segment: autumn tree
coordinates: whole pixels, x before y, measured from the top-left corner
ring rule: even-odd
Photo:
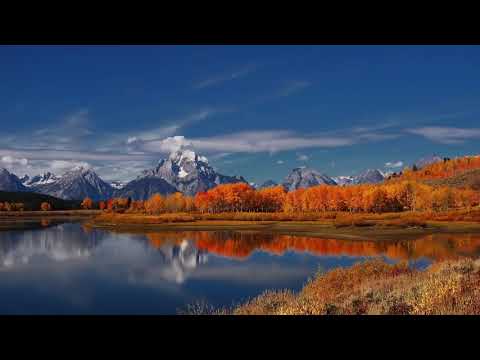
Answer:
[[[84,209],[92,209],[93,207],[93,200],[91,198],[87,197],[82,201],[81,206]]]
[[[186,202],[184,197],[182,193],[178,192],[166,196],[164,203],[165,211],[174,213],[177,212],[181,212],[185,211],[186,206]]]
[[[154,194],[152,197],[145,201],[144,205],[145,209],[148,214],[153,214],[157,215],[163,213],[165,210],[165,200],[161,194]]]
[[[52,208],[50,203],[46,202],[42,202],[40,207],[42,211],[51,211]]]

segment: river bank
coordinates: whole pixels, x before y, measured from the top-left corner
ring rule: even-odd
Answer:
[[[54,225],[62,222],[81,221],[91,218],[100,214],[100,211],[96,210],[66,210],[62,211],[32,211],[10,212],[0,212],[0,231],[21,230],[41,228]]]
[[[268,232],[268,233],[330,238],[368,240],[376,239],[380,240],[413,238],[423,234],[446,233],[480,233],[480,222],[470,221],[411,220],[402,215],[377,217],[367,216],[350,221],[343,219],[323,219],[308,221],[286,220],[222,220],[196,214],[167,214],[155,216],[136,214],[119,214],[105,213],[90,219],[84,225],[88,227],[104,229],[112,231],[134,233],[138,232],[179,231],[218,231],[227,230]]]
[[[377,260],[360,263],[348,268],[338,268],[325,273],[319,273],[297,293],[287,290],[274,291],[270,290],[244,303],[229,309],[215,309],[206,304],[200,303],[192,304],[182,313],[189,314],[232,315],[454,315],[480,315],[480,260],[463,259],[459,260],[435,263],[423,271],[414,269],[403,263],[393,265]]]

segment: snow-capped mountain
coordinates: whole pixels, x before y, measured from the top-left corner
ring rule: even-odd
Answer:
[[[19,191],[29,191],[29,189],[24,186],[21,181],[16,175],[11,173],[7,170],[3,168],[0,168],[0,191],[16,192]]]
[[[356,184],[378,183],[384,181],[385,178],[381,171],[377,169],[369,169],[367,170],[361,174],[354,177],[352,183]]]
[[[436,155],[432,155],[430,156],[424,157],[418,160],[413,164],[419,169],[427,165],[442,161],[444,160],[440,157]]]
[[[209,163],[206,157],[196,154],[193,150],[187,149],[181,149],[171,153],[167,159],[162,159],[155,168],[143,171],[139,177],[126,185],[122,190],[115,192],[115,196],[124,196],[128,192],[133,199],[139,199],[144,200],[157,192],[164,194],[172,192],[172,188],[186,195],[192,196],[199,192],[208,190],[220,184],[243,182],[247,183],[243,177],[232,176],[228,176],[217,173]],[[158,179],[164,180],[164,182],[158,181]]]
[[[332,178],[336,183],[337,185],[342,186],[350,185],[353,183],[354,179],[354,177],[352,176],[338,176],[336,177],[332,177]]]
[[[53,196],[67,200],[78,200],[89,197],[95,200],[108,199],[113,193],[113,188],[107,183],[102,180],[93,170],[81,167],[79,167],[64,174],[63,176],[52,182],[37,185],[30,187],[31,190],[37,192]]]
[[[37,175],[31,178],[27,175],[24,176],[21,180],[23,184],[24,185],[28,187],[32,187],[41,185],[50,184],[55,182],[59,180],[59,177],[58,177],[54,174],[50,172],[46,172],[46,173],[39,175]]]
[[[126,183],[119,181],[112,181],[109,183],[112,188],[116,190],[119,190],[123,188],[124,186],[125,188]]]
[[[259,188],[257,189],[262,189],[272,187],[274,187],[278,185],[278,183],[272,180],[268,180],[266,181],[261,185],[257,187]]]
[[[315,170],[305,167],[300,167],[292,170],[292,172],[284,179],[283,185],[287,191],[295,190],[301,188],[306,188],[322,184],[331,185],[336,185],[336,183],[333,179],[326,175],[320,173]]]
[[[30,178],[28,174],[25,174],[24,176],[20,178],[19,176],[19,179],[23,185],[24,184],[28,181],[31,179]]]

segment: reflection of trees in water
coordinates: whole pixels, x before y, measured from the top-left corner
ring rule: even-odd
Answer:
[[[180,241],[186,238],[192,239],[198,248],[214,254],[235,258],[245,258],[249,256],[255,251],[263,251],[274,254],[281,255],[288,251],[307,252],[317,255],[332,256],[375,256],[384,255],[390,258],[399,260],[416,259],[424,257],[434,260],[440,260],[453,259],[462,256],[472,256],[480,254],[480,235],[468,234],[437,234],[425,235],[414,240],[392,241],[370,241],[327,239],[308,237],[241,232],[203,232],[153,233],[147,234],[150,244],[157,248],[168,242]]]
[[[207,261],[207,252],[236,259],[245,259],[257,250],[273,254],[281,255],[289,251],[306,252],[321,256],[375,256],[384,255],[390,258],[400,260],[427,258],[434,260],[454,259],[462,255],[470,256],[480,254],[480,235],[462,234],[436,234],[422,236],[415,240],[395,241],[356,241],[270,234],[254,232],[220,231],[213,232],[201,231],[178,232],[172,231],[134,235],[120,234],[115,235],[109,232],[89,229],[76,224],[64,224],[38,230],[2,232],[0,242],[0,266],[12,267],[17,265],[30,263],[33,258],[41,257],[53,261],[63,261],[89,258],[96,256],[116,257],[115,252],[130,253],[134,244],[142,244],[138,262],[148,261],[170,271],[175,281],[182,282],[189,272]],[[108,238],[107,246],[101,246]],[[123,239],[124,246],[119,242],[119,238]]]

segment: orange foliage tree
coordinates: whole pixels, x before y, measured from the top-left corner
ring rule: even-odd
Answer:
[[[217,186],[205,192],[199,192],[193,197],[185,196],[179,192],[165,196],[156,194],[146,201],[132,201],[118,198],[108,200],[106,205],[109,210],[153,214],[188,212],[213,213],[232,212],[264,212],[307,213],[330,212],[360,212],[375,213],[409,211],[447,211],[453,209],[474,207],[480,204],[480,193],[470,189],[461,189],[445,187],[435,187],[414,181],[404,180],[374,184],[366,184],[341,187],[343,186],[320,185],[288,192],[281,186],[256,190],[246,183],[225,184]]]
[[[42,211],[50,211],[52,208],[50,203],[46,202],[42,202],[40,207]]]
[[[406,168],[398,179],[403,180],[425,180],[442,179],[454,176],[466,171],[480,168],[480,156],[468,156],[451,159],[445,159],[442,161],[436,162],[425,166],[420,169],[410,168]]]
[[[93,200],[91,198],[87,197],[82,201],[81,206],[84,209],[92,209],[93,207]]]
[[[102,210],[102,211],[106,209],[107,205],[105,201],[100,201],[98,204],[100,210]]]

